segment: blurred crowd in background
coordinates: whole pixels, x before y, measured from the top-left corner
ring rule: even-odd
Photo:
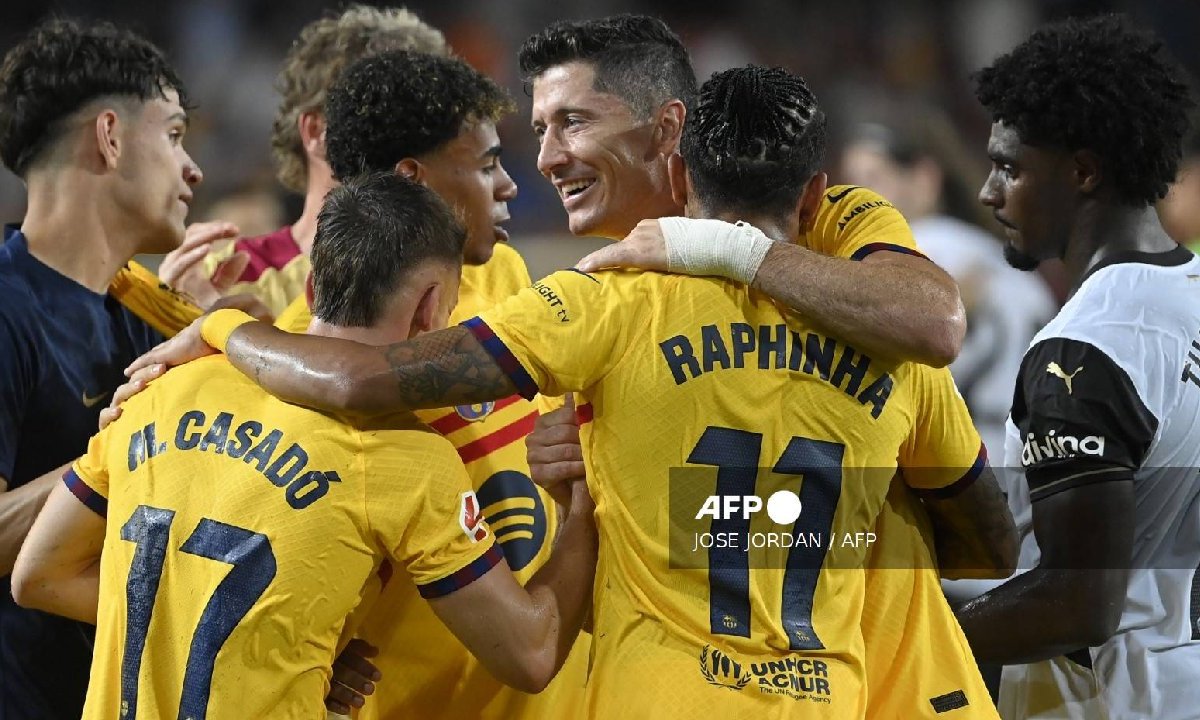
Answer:
[[[516,50],[526,36],[556,19],[578,19],[625,11],[658,14],[683,36],[701,80],[718,69],[752,62],[786,67],[805,76],[830,114],[833,141],[827,163],[832,182],[864,183],[888,197],[915,223],[924,215],[948,214],[997,234],[999,229],[973,198],[989,166],[984,150],[989,123],[970,93],[969,73],[1020,41],[1040,22],[1072,14],[1122,10],[1159,34],[1194,77],[1200,76],[1200,3],[1188,0],[768,0],[667,2],[652,0],[410,0],[403,4],[443,31],[457,53],[511,90],[520,108],[500,126],[507,167],[521,190],[511,207],[513,244],[523,251],[534,277],[575,260],[588,250],[588,242],[570,239],[558,197],[536,171],[536,141],[528,126],[529,102],[516,66]],[[0,5],[0,46],[6,49],[46,14],[108,19],[137,29],[164,48],[188,85],[195,104],[187,145],[206,175],[188,220],[225,219],[236,222],[247,236],[268,232],[298,216],[302,198],[286,193],[275,180],[268,138],[278,99],[272,85],[288,45],[303,25],[342,4],[321,0],[8,0]],[[0,218],[12,223],[23,214],[24,192],[15,177],[0,169]],[[1052,293],[1060,299],[1064,290],[1050,278]]]

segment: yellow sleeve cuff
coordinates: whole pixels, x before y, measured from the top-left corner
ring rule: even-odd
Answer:
[[[242,325],[251,322],[256,322],[256,319],[240,310],[229,308],[218,310],[208,315],[204,320],[201,327],[201,334],[206,343],[223,353],[225,352],[227,343],[233,332]]]

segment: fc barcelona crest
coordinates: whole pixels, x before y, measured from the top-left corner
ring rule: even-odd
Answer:
[[[457,414],[462,418],[470,422],[477,422],[482,420],[488,416],[493,410],[495,406],[495,402],[489,402],[467,405],[459,405],[454,408]]]

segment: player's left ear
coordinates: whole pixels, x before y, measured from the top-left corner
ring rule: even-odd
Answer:
[[[687,176],[686,165],[680,153],[672,153],[668,158],[668,177],[672,198],[676,205],[682,207],[686,205],[689,193],[689,180]]]
[[[114,169],[121,154],[120,119],[116,111],[111,109],[105,109],[95,118],[95,132],[98,152],[107,168]]]
[[[299,132],[303,146],[307,154],[323,161],[326,159],[325,150],[326,124],[323,115],[317,111],[308,111],[301,114],[297,120]]]
[[[673,99],[663,104],[656,113],[653,140],[655,150],[661,155],[668,156],[678,151],[679,143],[686,114],[686,108],[681,100]]]
[[[440,283],[433,283],[423,291],[416,308],[409,332],[409,339],[425,332],[441,329],[440,312],[441,293],[445,290]]]
[[[812,229],[815,223],[822,199],[826,191],[828,183],[828,177],[826,173],[819,171],[807,182],[797,204],[797,209],[800,232],[806,232]]]
[[[1080,192],[1090,194],[1096,191],[1101,185],[1103,178],[1102,164],[1099,157],[1091,150],[1080,150],[1072,154],[1074,180]]]

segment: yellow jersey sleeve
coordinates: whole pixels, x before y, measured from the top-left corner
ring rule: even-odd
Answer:
[[[532,400],[537,393],[556,396],[586,388],[608,373],[625,355],[631,339],[646,323],[651,314],[645,310],[652,304],[650,284],[637,281],[644,274],[633,271],[611,271],[591,274],[572,269],[558,272],[523,290],[500,305],[463,323],[509,376],[523,397]]]
[[[169,338],[181,331],[203,314],[202,310],[183,295],[173,290],[163,283],[148,269],[134,261],[130,261],[127,265],[119,270],[109,287],[109,293],[119,302],[162,335]]]
[[[366,480],[367,515],[371,530],[390,558],[408,572],[423,597],[430,599],[446,595],[464,587],[485,574],[504,557],[485,519],[465,469],[457,453],[448,441],[430,430],[399,433],[381,432],[368,434],[364,439],[362,455]]]
[[[524,261],[516,250],[504,243],[498,243],[494,249],[493,256],[485,265],[468,265],[463,267],[458,301],[450,317],[450,323],[458,323],[494,306],[533,284]]]
[[[312,318],[311,312],[306,295],[302,294],[291,302],[277,317],[275,321],[275,326],[287,332],[298,334],[306,332]]]
[[[63,482],[78,500],[102,517],[106,517],[109,493],[108,440],[111,429],[119,425],[119,421],[109,425],[90,439],[86,453],[72,464],[63,477]],[[137,448],[130,447],[131,461]],[[133,437],[144,439],[144,435],[138,434]]]
[[[858,186],[838,185],[828,188],[821,201],[813,227],[801,236],[800,244],[811,250],[828,256],[860,260],[874,252],[883,250],[923,256],[918,250],[912,232],[904,218],[894,205],[875,192]]]
[[[964,400],[956,387],[948,369],[913,364],[912,387],[914,409],[914,428],[900,451],[899,465],[908,485],[919,490],[939,490],[969,484],[981,474],[987,463],[986,450],[969,414]]]

